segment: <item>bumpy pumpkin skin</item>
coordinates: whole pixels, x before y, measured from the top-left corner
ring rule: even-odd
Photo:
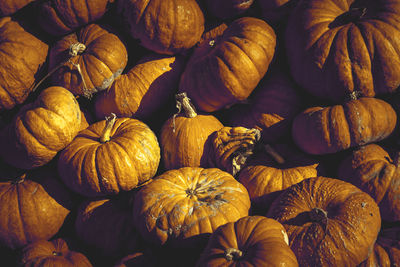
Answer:
[[[188,96],[192,99],[195,106],[201,111],[210,112],[216,111],[245,99],[249,96],[266,73],[275,53],[276,37],[274,30],[263,20],[251,17],[244,17],[234,20],[225,30],[217,28],[215,34],[211,34],[200,43],[195,49],[182,75],[179,87],[179,92],[187,92]]]
[[[132,37],[140,40],[142,45],[148,49],[158,53],[171,55],[179,53],[189,49],[195,45],[199,40],[204,30],[204,16],[199,6],[195,0],[123,0],[117,2],[118,10],[125,22]]]
[[[41,66],[45,63],[48,52],[48,45],[35,37],[23,29],[19,23],[13,20],[9,17],[0,18],[0,48],[2,52],[0,55],[0,111],[13,108],[16,105],[24,102],[33,88],[38,72]]]
[[[12,181],[0,182],[0,244],[11,249],[21,248],[29,243],[42,239],[48,240],[57,233],[63,224],[65,219],[74,205],[72,195],[58,179],[56,172],[41,169],[24,174],[20,177]]]
[[[37,16],[39,23],[44,30],[50,34],[56,36],[60,36],[68,34],[83,26],[93,22],[101,18],[107,11],[114,0],[50,0],[48,1],[44,1],[40,3],[38,9],[39,15]]]
[[[242,217],[247,216],[250,208],[250,200],[246,189],[228,173],[215,168],[205,169],[197,167],[186,167],[168,171],[158,176],[139,190],[135,198],[133,213],[135,224],[144,239],[154,244],[161,245],[168,243],[178,247],[189,247],[196,246],[202,242],[202,238],[210,234],[223,224],[235,221]]]
[[[400,37],[400,2],[396,0],[343,1],[339,0],[314,0],[310,1],[301,1],[294,10],[286,28],[286,44],[288,59],[294,79],[303,87],[315,96],[341,103],[350,92],[357,91],[363,96],[373,96],[385,93],[394,92],[400,84],[400,59],[399,55]]]
[[[16,167],[24,169],[32,169],[44,165],[52,160],[58,152],[65,148],[73,139],[78,133],[81,127],[81,111],[78,103],[73,95],[65,88],[53,86],[43,90],[34,102],[26,105],[22,108],[11,123],[1,132],[0,145],[1,146],[0,155],[4,161]]]
[[[266,216],[276,220],[284,226],[288,234],[290,246],[296,256],[300,266],[356,266],[366,259],[372,251],[381,226],[381,219],[378,206],[370,196],[351,184],[340,180],[323,177],[316,177],[307,179],[286,189],[273,203]]]
[[[60,176],[67,186],[72,190],[82,195],[90,197],[96,196],[115,195],[122,191],[128,191],[153,177],[156,173],[160,159],[160,149],[157,138],[152,130],[145,124],[139,120],[127,118],[117,118],[111,130],[111,137],[110,141],[103,143],[99,140],[106,125],[106,121],[102,120],[91,125],[86,129],[80,132],[76,137],[60,154],[58,162],[58,168]]]
[[[388,153],[381,147],[375,144],[369,144],[356,150],[348,157],[343,160],[339,167],[338,174],[339,178],[351,183],[358,187],[371,196],[379,205],[382,219],[386,221],[400,221],[400,200],[398,196],[400,195],[400,168],[391,159]]]
[[[212,235],[196,266],[200,267],[213,266],[292,266],[294,267],[299,266],[296,257],[290,248],[288,242],[288,237],[285,229],[280,223],[275,220],[261,216],[246,216],[234,222],[230,222],[219,227]],[[240,251],[242,255],[236,253]]]
[[[66,36],[59,40],[49,51],[49,72],[70,58],[70,61],[66,63],[51,76],[53,84],[65,87],[75,95],[83,95],[87,97],[91,97],[95,93],[109,88],[116,77],[120,75],[126,66],[128,58],[126,47],[119,37],[111,30],[96,24],[91,24],[86,26],[77,32]],[[70,46],[77,43],[80,43],[86,46],[85,50],[72,57],[69,54]],[[79,73],[76,64],[79,64],[82,74]]]
[[[15,13],[30,3],[36,1],[34,0],[2,0],[0,4],[0,16],[9,16]]]
[[[27,266],[44,267],[59,266],[72,267],[77,266],[88,267],[92,267],[92,265],[85,255],[79,252],[74,251],[70,250],[67,243],[61,238],[57,238],[57,239],[49,241],[45,240],[39,240],[35,242],[28,245],[22,249],[20,262],[20,266]]]
[[[389,136],[393,131],[396,125],[397,117],[396,113],[391,105],[380,99],[365,97],[356,100],[352,100],[342,105],[338,105],[327,107],[312,107],[307,109],[295,117],[292,128],[292,137],[296,144],[304,151],[311,154],[324,154],[333,153],[357,146],[379,141]]]
[[[125,74],[118,77],[109,89],[98,95],[95,104],[96,117],[101,119],[113,112],[119,117],[132,117],[140,119],[145,119],[154,113],[157,109],[165,104],[166,100],[170,99],[177,90],[180,76],[183,70],[185,61],[183,57],[165,56],[152,54],[143,58]]]

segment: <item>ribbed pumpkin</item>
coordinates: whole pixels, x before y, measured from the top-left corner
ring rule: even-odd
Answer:
[[[293,122],[292,131],[292,136],[296,144],[304,151],[311,154],[325,154],[338,152],[349,148],[366,144],[382,140],[389,136],[393,131],[396,125],[397,115],[391,105],[380,99],[365,97],[349,101],[341,105],[337,105],[326,107],[311,107],[296,116]]]
[[[60,181],[55,170],[39,168],[39,169],[25,173],[18,177],[9,177],[10,181],[4,181],[0,182],[0,245],[13,249],[20,248],[32,242],[43,239],[49,239],[55,235],[60,229],[70,211],[74,206],[72,195]]]
[[[85,25],[96,21],[102,17],[108,10],[110,6],[115,0],[49,0],[47,1],[43,1],[39,3],[37,20],[38,19],[39,23],[44,30],[50,34],[56,36],[61,36],[72,32]]]
[[[223,25],[213,30],[195,49],[189,60],[181,79],[179,87],[180,92],[187,92],[188,96],[192,99],[194,104],[199,110],[209,112],[216,111],[245,99],[250,95],[267,71],[270,63],[275,53],[276,38],[274,30],[263,20],[252,17],[243,17],[233,21],[226,29]]]
[[[358,187],[371,196],[379,205],[382,219],[388,221],[400,221],[400,168],[398,160],[398,157],[394,163],[389,155],[383,148],[376,144],[370,144],[353,151],[352,154],[343,160],[339,167],[338,174],[339,178],[351,183]]]
[[[117,2],[119,12],[128,28],[130,35],[135,38],[140,40],[141,44],[148,49],[161,54],[176,54],[192,48],[199,40],[204,30],[204,16],[196,0],[122,0]]]
[[[261,216],[246,216],[234,222],[230,222],[219,227],[212,235],[196,266],[200,267],[223,266],[291,266],[295,267],[299,266],[296,257],[290,248],[287,234],[285,229],[280,223],[275,220]]]
[[[336,0],[312,0],[310,1],[300,1],[291,15],[286,28],[285,41],[288,59],[292,74],[297,83],[314,95],[319,97],[341,103],[349,93],[356,91],[362,96],[373,96],[394,91],[400,86],[400,58],[399,54],[400,38],[400,2],[396,0],[382,0],[370,1],[352,0],[348,1]]]
[[[0,16],[8,16],[13,14],[27,5],[32,2],[36,1],[37,0],[4,0],[0,2]]]
[[[48,51],[48,45],[43,42],[27,31],[16,21],[8,17],[0,18],[0,49],[3,53],[0,53],[0,111],[6,109],[11,109],[16,105],[24,102],[33,88],[41,66],[45,63]]]
[[[133,67],[125,74],[118,77],[109,89],[98,95],[95,102],[96,118],[103,118],[110,113],[114,113],[120,117],[134,117],[140,119],[146,118],[153,114],[157,109],[166,104],[166,101],[170,99],[177,90],[180,76],[183,70],[185,61],[183,57],[163,56],[155,54],[151,54],[144,57]]]
[[[254,2],[254,0],[221,0],[217,1],[213,0],[205,0],[207,11],[212,15],[218,18],[222,18],[222,19],[235,17],[243,13],[249,9],[252,5]]]
[[[75,95],[82,95],[89,97],[93,94],[99,91],[105,90],[110,87],[115,78],[119,76],[125,68],[128,59],[126,47],[119,37],[115,34],[113,30],[97,24],[90,24],[76,32],[66,36],[56,42],[49,52],[49,72],[57,69],[51,77],[53,84],[65,87]]]
[[[365,260],[372,251],[381,226],[381,219],[378,206],[370,196],[351,184],[337,179],[321,177],[307,179],[286,189],[273,203],[266,216],[276,220],[284,226],[288,234],[290,246],[296,256],[300,266],[356,266]]]
[[[58,168],[60,176],[66,185],[74,191],[85,196],[100,196],[117,194],[122,191],[128,191],[134,188],[138,185],[152,178],[156,174],[160,159],[160,148],[156,137],[152,130],[145,124],[139,120],[127,118],[116,118],[115,114],[112,115],[106,119],[95,123],[79,133],[76,137],[60,154],[58,161]]]
[[[19,266],[30,267],[28,266],[43,267],[57,266],[70,267],[78,266],[83,267],[92,267],[92,265],[88,259],[85,255],[79,252],[75,251],[69,249],[68,245],[65,240],[61,238],[58,238],[50,241],[44,240],[39,240],[28,245],[22,249],[20,258],[19,262]]]
[[[74,96],[65,88],[53,86],[47,88],[42,91],[34,102],[26,105],[21,109],[12,122],[1,132],[0,145],[0,156],[8,163],[19,168],[26,169],[32,169],[44,165],[52,160],[57,154],[69,144],[78,133],[81,127],[81,111],[78,103]]]
[[[178,247],[197,247],[205,241],[210,234],[223,224],[235,221],[242,217],[247,216],[250,208],[250,200],[246,189],[228,173],[215,168],[204,169],[197,167],[185,167],[178,169],[170,170],[158,176],[139,190],[135,196],[133,214],[136,227],[145,240],[157,245],[168,244]]]

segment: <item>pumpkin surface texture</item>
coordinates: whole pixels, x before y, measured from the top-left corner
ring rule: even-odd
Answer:
[[[34,0],[2,0],[0,4],[0,16],[8,16],[13,14],[30,3],[36,1]]]

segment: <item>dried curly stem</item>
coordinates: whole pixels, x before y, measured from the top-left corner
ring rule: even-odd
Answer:
[[[229,261],[236,260],[238,260],[243,257],[243,252],[241,250],[234,248],[226,248],[224,254],[225,258]]]
[[[173,115],[173,132],[175,132],[175,120],[176,116],[180,114],[183,108],[185,115],[185,117],[189,118],[193,118],[197,116],[197,113],[195,108],[190,101],[190,98],[188,98],[186,92],[183,92],[175,95],[176,101],[176,107],[178,110],[178,112]]]
[[[116,115],[113,113],[111,113],[111,116],[106,117],[106,124],[100,137],[100,141],[101,143],[105,143],[109,141],[110,141],[111,137],[111,132],[116,120]]]

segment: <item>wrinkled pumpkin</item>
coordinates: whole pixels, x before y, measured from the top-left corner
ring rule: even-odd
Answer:
[[[0,16],[9,16],[15,13],[21,9],[26,6],[30,3],[35,1],[37,0],[2,0],[0,3]]]

